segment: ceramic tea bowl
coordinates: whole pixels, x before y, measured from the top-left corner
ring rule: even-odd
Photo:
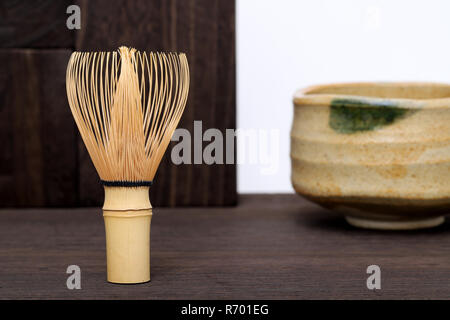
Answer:
[[[298,91],[294,97],[294,117],[291,135],[292,184],[297,193],[325,207],[342,213],[350,224],[358,227],[380,229],[417,229],[437,226],[444,221],[444,215],[450,212],[450,85],[429,83],[349,83],[317,86]]]

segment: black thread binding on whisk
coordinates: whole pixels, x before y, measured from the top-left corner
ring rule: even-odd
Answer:
[[[148,186],[148,187],[152,186],[153,182],[154,181],[110,181],[100,180],[101,182],[104,186],[113,187],[137,187]]]

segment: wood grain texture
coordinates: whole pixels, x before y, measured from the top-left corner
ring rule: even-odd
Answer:
[[[11,49],[9,50],[0,50],[0,60],[3,64],[0,74],[0,133],[2,137],[2,151],[0,155],[0,203],[2,207],[9,206],[74,206],[77,200],[77,158],[75,126],[68,105],[65,93],[65,75],[66,65],[70,54],[70,50],[37,50]]]
[[[381,232],[356,229],[346,224],[342,217],[338,217],[295,195],[249,195],[241,197],[239,206],[232,208],[156,208],[152,221],[151,242],[151,283],[131,286],[112,285],[106,282],[105,241],[101,209],[49,210],[0,210],[0,298],[51,299],[319,299],[448,299],[450,295],[449,277],[450,222],[435,229],[405,232]],[[381,267],[382,290],[371,291],[366,288],[366,267],[375,263]],[[79,265],[82,271],[82,290],[68,290],[66,286],[66,267],[72,264]]]
[[[104,0],[92,1],[78,0],[85,20],[81,31],[77,33],[76,46],[77,50],[114,50],[123,45],[133,46],[140,50],[167,51],[185,51],[190,64],[191,78],[190,92],[185,112],[178,127],[188,129],[193,137],[194,120],[202,121],[203,131],[209,128],[217,128],[225,134],[225,128],[236,128],[235,111],[235,1],[213,0],[145,0],[128,1],[122,0],[108,1]],[[235,205],[237,200],[236,183],[236,165],[173,165],[170,160],[171,143],[159,168],[151,194],[152,204],[156,206],[173,206],[194,205],[198,206]],[[80,200],[82,205],[100,205],[103,200],[103,189],[98,183],[98,178],[83,145],[80,145],[79,159],[80,165]]]
[[[67,8],[74,1],[66,0],[23,0],[19,1],[15,0],[2,0],[0,3],[0,47],[7,48],[74,48],[74,35],[75,31],[69,30],[66,25],[66,21],[69,16],[66,12]]]

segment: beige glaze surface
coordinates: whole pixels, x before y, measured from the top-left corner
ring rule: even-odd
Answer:
[[[403,221],[414,220],[410,228],[421,228],[420,220],[425,220],[447,213],[450,203],[450,85],[411,83],[363,83],[319,86],[297,92],[294,98],[294,118],[291,135],[292,181],[295,191],[329,208],[334,209],[348,216],[383,221]],[[387,229],[380,223],[378,228]],[[431,226],[424,223],[423,227]]]

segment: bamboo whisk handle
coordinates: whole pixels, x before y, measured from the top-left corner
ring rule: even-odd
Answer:
[[[116,283],[140,283],[150,281],[150,230],[152,211],[149,199],[149,187],[128,188],[124,187],[105,187],[105,203],[103,209],[104,222],[105,222],[107,258],[107,278],[109,282]]]

